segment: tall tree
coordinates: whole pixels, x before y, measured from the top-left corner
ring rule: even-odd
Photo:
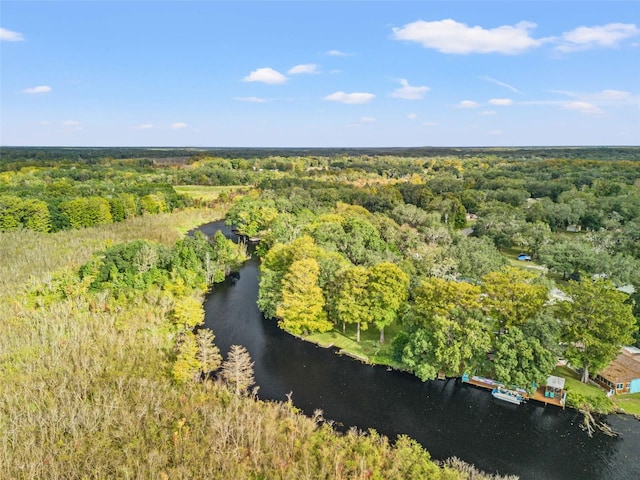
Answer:
[[[496,322],[499,328],[508,328],[514,325],[521,325],[527,320],[539,314],[548,298],[547,287],[534,282],[538,275],[513,267],[508,267],[500,271],[493,272],[483,276],[482,291],[485,295],[483,301],[484,308]]]
[[[371,310],[368,303],[368,294],[367,290],[369,273],[365,267],[359,266],[355,266],[345,271],[342,275],[340,282],[340,294],[336,303],[336,310],[338,315],[338,319],[345,324],[355,324],[357,328],[356,340],[360,343],[360,332],[367,329],[369,323],[372,319]]]
[[[220,372],[222,377],[233,391],[238,395],[242,395],[247,393],[249,387],[255,383],[254,372],[254,362],[251,361],[251,357],[246,348],[240,345],[232,345],[228,354],[227,360],[223,362]]]
[[[558,303],[558,314],[564,323],[562,338],[567,344],[566,357],[574,364],[582,368],[582,382],[588,382],[589,374],[600,370],[616,357],[622,345],[632,343],[636,325],[631,305],[624,303],[628,295],[617,290],[611,282],[603,279],[595,280],[586,278],[579,282],[570,281],[565,291],[571,300]]]
[[[219,349],[214,343],[215,336],[211,329],[203,328],[197,331],[195,337],[197,348],[196,359],[198,360],[200,372],[205,376],[219,367],[222,360]]]
[[[324,309],[325,299],[322,290],[318,284],[319,276],[319,264],[314,258],[306,258],[292,263],[282,281],[282,302],[276,307],[276,314],[279,319],[278,323],[280,327],[295,334],[307,333],[313,331],[323,332],[332,329],[332,324],[328,320]]]
[[[397,319],[398,314],[408,298],[409,278],[396,264],[385,262],[376,265],[369,270],[368,287],[369,296],[368,301],[375,326],[380,330],[380,343],[384,343],[384,328],[392,324]]]
[[[498,380],[508,385],[515,385],[530,390],[535,390],[532,385],[543,385],[556,363],[557,357],[535,336],[526,334],[519,327],[510,327],[508,334],[498,336],[493,363]]]

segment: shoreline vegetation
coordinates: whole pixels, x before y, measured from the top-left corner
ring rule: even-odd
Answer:
[[[558,364],[552,372],[553,375],[565,378],[568,394],[568,400],[567,407],[582,411],[587,415],[598,414],[625,414],[633,416],[640,420],[640,411],[635,403],[627,400],[639,399],[638,394],[628,395],[620,395],[612,399],[607,397],[603,389],[592,382],[585,384],[581,383],[579,373],[567,366]],[[287,332],[300,340],[305,341],[326,349],[332,349],[336,354],[348,356],[365,364],[384,366],[390,369],[412,373],[389,357],[381,356],[378,351],[370,356],[362,353],[368,347],[358,344],[355,340],[335,330],[321,334],[314,333],[306,335],[299,335]],[[629,405],[629,411],[624,409],[625,399]],[[447,376],[446,378],[460,379],[460,376]]]
[[[289,402],[262,402],[248,392],[237,394],[228,380],[175,381],[175,313],[162,299],[161,292],[155,289],[135,290],[117,300],[107,291],[88,292],[87,280],[77,277],[77,267],[99,251],[140,239],[159,241],[168,246],[203,221],[221,217],[221,212],[193,210],[131,219],[119,226],[106,226],[66,232],[43,240],[41,255],[50,257],[47,266],[37,267],[40,256],[31,255],[32,243],[21,241],[19,235],[0,233],[0,255],[3,259],[2,272],[14,272],[4,281],[0,326],[0,413],[2,478],[47,479],[114,478],[250,478],[311,479],[321,478],[386,479],[424,478],[433,479],[514,479],[518,477],[484,474],[457,458],[436,463],[416,442],[402,435],[393,442],[373,431],[361,432],[353,429],[343,434],[336,433],[318,410],[312,418],[305,417]],[[173,291],[175,304],[190,293]],[[64,247],[72,243],[77,254],[71,257]],[[32,273],[19,276],[16,264]]]

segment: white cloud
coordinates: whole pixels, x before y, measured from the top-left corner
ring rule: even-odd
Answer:
[[[144,124],[142,124],[132,127],[134,129],[143,130],[152,129],[156,127],[152,124],[148,123]]]
[[[252,96],[248,96],[250,97],[234,97],[234,100],[243,102],[256,103],[265,103],[267,100],[263,98]]]
[[[407,115],[407,118],[412,120],[417,118],[418,115],[416,113],[412,112]]]
[[[601,26],[587,27],[580,27],[568,32],[564,32],[560,40],[561,44],[555,49],[562,52],[569,52],[588,49],[598,47],[610,48],[617,47],[622,40],[636,36],[640,34],[640,29],[634,24],[612,23]]]
[[[574,101],[572,102],[567,102],[562,106],[566,109],[577,111],[583,114],[593,116],[599,116],[605,113],[600,108],[593,104],[589,102],[581,101]]]
[[[485,110],[487,111],[482,111],[480,114],[484,116],[492,116],[497,114],[497,111],[493,110]]]
[[[0,40],[2,41],[15,42],[24,41],[25,39],[23,35],[21,33],[2,28],[0,28]]]
[[[395,90],[390,94],[391,97],[403,99],[408,100],[418,100],[423,99],[425,95],[431,88],[427,86],[410,86],[406,79],[400,79],[399,81],[402,87]]]
[[[175,122],[169,127],[172,129],[183,129],[188,127],[188,125],[186,123],[182,122]]]
[[[476,108],[480,106],[481,105],[477,102],[469,100],[463,100],[456,106],[459,108]]]
[[[631,96],[631,92],[616,90],[609,89],[591,95],[593,96],[591,97],[606,101],[616,101],[629,99]]]
[[[318,69],[318,65],[314,64],[301,64],[295,66],[288,70],[288,74],[292,75],[299,74],[316,74],[320,73]]]
[[[423,125],[429,127],[434,127],[439,125],[438,123],[434,122],[423,122]]]
[[[253,71],[247,76],[243,78],[243,82],[259,82],[267,84],[281,84],[287,82],[287,77],[277,71],[273,69],[268,67],[260,68]]]
[[[360,122],[363,123],[372,123],[376,121],[376,119],[372,117],[364,116],[360,118]]]
[[[73,120],[65,120],[67,121],[63,121],[62,124],[64,127],[71,128],[78,130],[81,129],[81,125],[80,122]]]
[[[326,52],[326,55],[331,56],[345,57],[346,56],[352,56],[353,54],[333,49],[335,50],[330,50]]]
[[[346,104],[362,104],[367,103],[371,101],[375,98],[374,94],[362,92],[346,93],[342,91],[338,91],[324,97],[324,100],[338,102]]]
[[[515,87],[509,84],[493,78],[489,76],[485,75],[481,77],[485,80],[500,86],[507,88],[512,91],[519,94],[523,94],[523,92],[522,92]]]
[[[490,99],[488,103],[491,105],[498,106],[508,106],[513,104],[513,100],[506,98],[492,98],[494,99]]]
[[[52,87],[44,85],[43,86],[39,86],[27,88],[22,91],[25,93],[30,94],[34,94],[47,93],[52,91]]]
[[[485,53],[517,54],[529,49],[541,45],[544,40],[532,38],[529,34],[529,30],[535,27],[535,24],[528,22],[520,22],[513,26],[506,25],[490,29],[486,29],[479,26],[470,27],[463,23],[456,22],[452,18],[439,21],[426,22],[421,20],[408,24],[401,28],[393,28],[393,39],[411,41],[421,43],[423,47],[435,49],[443,53],[460,54]]]

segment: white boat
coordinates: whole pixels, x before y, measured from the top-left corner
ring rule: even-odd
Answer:
[[[525,400],[524,396],[520,393],[516,391],[509,390],[501,386],[496,386],[492,391],[492,396],[498,399],[502,400],[519,405]]]

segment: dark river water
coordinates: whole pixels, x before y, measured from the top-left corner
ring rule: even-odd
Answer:
[[[256,305],[259,275],[259,260],[254,255],[241,270],[239,278],[217,285],[205,302],[205,325],[214,331],[217,344],[224,356],[232,344],[241,344],[247,348],[255,363],[255,376],[261,399],[284,400],[291,391],[293,403],[309,415],[316,409],[322,409],[325,418],[344,428],[374,429],[392,438],[403,433],[417,440],[438,460],[456,456],[488,472],[519,475],[523,479],[640,479],[640,422],[629,416],[609,416],[606,421],[621,435],[615,438],[596,433],[592,439],[580,429],[581,415],[574,410],[542,405],[534,401],[518,406],[494,399],[489,392],[454,380],[423,382],[408,374],[370,366],[300,340],[281,331],[273,321],[265,320]],[[209,236],[218,228],[231,237],[231,232],[219,221],[199,228]]]

